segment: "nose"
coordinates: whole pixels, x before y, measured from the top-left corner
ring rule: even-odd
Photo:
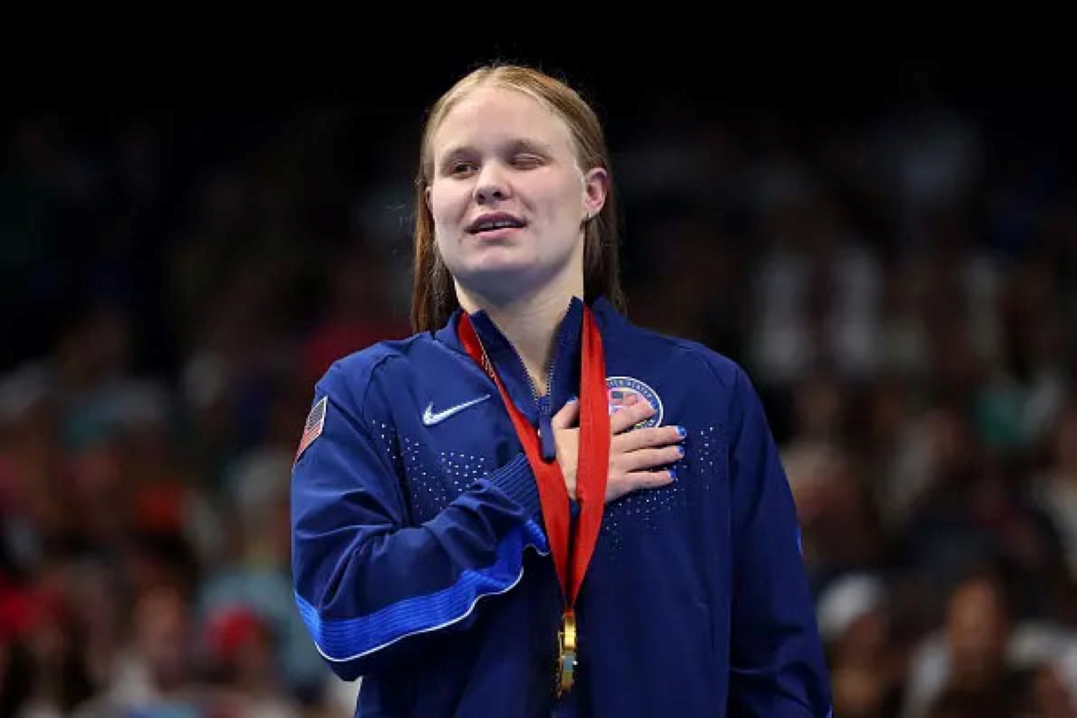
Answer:
[[[500,201],[509,196],[510,190],[501,173],[487,164],[475,186],[475,201],[480,204],[487,204],[493,201]]]
[[[492,201],[504,199],[504,195],[500,187],[492,185],[477,188],[476,197],[479,203],[488,203]]]

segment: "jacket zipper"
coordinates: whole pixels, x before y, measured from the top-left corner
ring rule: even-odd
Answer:
[[[564,329],[563,322],[568,313],[567,309],[558,326],[555,346],[551,356],[547,373],[547,391],[545,395],[540,397],[532,379],[515,347],[511,345],[516,358],[522,368],[538,410],[541,451],[543,460],[548,463],[556,460],[556,446],[552,424],[551,407],[554,375],[556,366],[556,359],[562,352],[562,333]]]
[[[547,392],[544,397],[538,398],[539,418],[540,440],[543,460],[548,463],[556,459],[556,446],[552,423],[551,411],[553,383],[553,371],[555,363],[552,356],[547,381]],[[560,350],[560,340],[555,350],[554,357]],[[533,395],[537,393],[532,385]]]

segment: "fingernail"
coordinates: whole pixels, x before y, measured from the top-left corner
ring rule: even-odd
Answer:
[[[671,467],[669,471],[672,481],[677,481],[678,478],[676,469]]]
[[[566,403],[572,403],[578,401],[578,397],[576,396],[571,396],[567,401]]]
[[[687,431],[686,433],[686,429],[682,426],[677,426],[676,429],[678,433],[682,438],[686,437]]]
[[[678,445],[677,447],[676,447],[681,457],[685,456],[685,450],[683,446]]]

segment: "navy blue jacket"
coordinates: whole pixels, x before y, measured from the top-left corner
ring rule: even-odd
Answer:
[[[702,345],[636,328],[601,297],[593,307],[604,345],[611,405],[635,391],[660,409],[648,423],[686,427],[685,456],[674,465],[678,479],[668,486],[630,494],[606,505],[600,536],[577,603],[581,651],[576,688],[560,703],[552,695],[562,597],[546,539],[535,480],[494,383],[464,351],[455,335],[459,311],[442,330],[375,345],[337,361],[316,386],[311,437],[294,466],[292,496],[293,570],[297,606],[321,654],[342,679],[363,678],[356,714],[363,716],[783,716],[826,717],[831,709],[829,685],[801,554],[794,504],[759,398],[741,367]],[[583,303],[574,299],[558,332],[548,395],[537,398],[516,351],[482,311],[471,320],[513,399],[537,427],[578,392]]]

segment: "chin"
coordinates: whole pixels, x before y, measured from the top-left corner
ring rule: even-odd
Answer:
[[[461,284],[470,289],[485,295],[502,297],[520,293],[524,291],[536,281],[536,274],[533,267],[523,264],[502,263],[496,266],[487,266],[471,269],[458,276]]]
[[[500,247],[466,257],[465,261],[448,266],[450,272],[461,286],[473,292],[490,297],[507,298],[526,295],[544,284],[556,281],[558,277],[566,271],[571,271],[571,258],[566,265],[564,260],[538,256],[534,254],[515,251],[511,248]]]

